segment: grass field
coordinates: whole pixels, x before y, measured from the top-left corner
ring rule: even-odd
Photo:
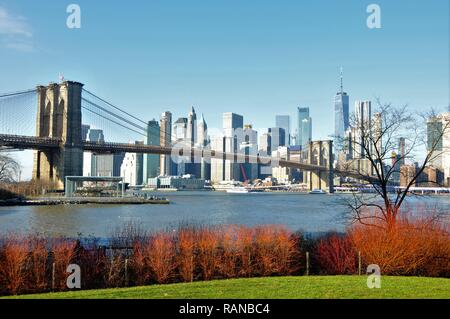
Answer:
[[[182,284],[158,285],[119,289],[109,289],[32,295],[13,297],[31,299],[39,298],[50,299],[110,299],[121,298],[144,299],[186,299],[207,298],[218,299],[222,298],[229,299],[257,298],[266,299],[283,299],[340,298],[350,299],[361,298],[441,298],[450,299],[450,279],[438,278],[396,277],[382,277],[381,281],[382,287],[378,289],[369,289],[366,284],[367,276],[314,276],[304,277],[279,277],[225,280]]]

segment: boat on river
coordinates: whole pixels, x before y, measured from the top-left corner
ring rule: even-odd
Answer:
[[[321,189],[315,189],[311,191],[310,190],[309,194],[319,195],[328,194],[327,192]]]

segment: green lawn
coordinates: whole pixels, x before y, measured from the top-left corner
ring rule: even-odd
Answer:
[[[212,298],[236,299],[249,298],[273,299],[284,298],[292,299],[305,298],[343,298],[347,299],[354,298],[443,298],[450,299],[450,279],[438,278],[396,277],[383,276],[381,289],[369,289],[366,284],[367,276],[313,276],[303,277],[283,277],[240,279],[190,283],[186,284],[155,285],[151,286],[120,289],[111,289],[45,294],[15,297],[15,298],[78,299],[89,299],[93,298],[110,299],[117,298],[150,299],[168,298],[181,299]]]

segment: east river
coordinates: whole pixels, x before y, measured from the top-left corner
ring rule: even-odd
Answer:
[[[120,205],[116,206],[88,205],[0,207],[0,234],[11,232],[24,234],[31,233],[38,233],[50,236],[62,236],[75,237],[80,236],[109,237],[115,229],[129,223],[136,223],[148,231],[173,229],[182,223],[203,224],[235,224],[251,226],[270,224],[284,225],[294,231],[302,231],[310,233],[318,233],[330,231],[343,231],[348,223],[344,213],[349,211],[347,204],[352,195],[314,195],[295,193],[275,193],[229,194],[221,192],[176,192],[172,193],[151,193],[169,198],[171,205]],[[422,211],[437,208],[442,212],[450,212],[450,196],[435,196],[431,197],[408,198],[406,205]]]

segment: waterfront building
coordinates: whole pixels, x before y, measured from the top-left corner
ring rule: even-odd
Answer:
[[[291,137],[290,120],[290,116],[288,115],[276,115],[276,122],[275,126],[280,128],[284,129],[285,133],[284,141],[286,146],[290,146],[291,144]]]
[[[345,134],[349,128],[350,123],[349,122],[349,98],[348,93],[344,92],[343,85],[343,80],[342,69],[341,71],[341,79],[340,90],[335,96],[334,102],[335,118],[335,126],[334,139],[335,153],[339,153],[339,152],[343,147],[342,140],[345,136]]]
[[[416,180],[412,187],[432,187],[436,188],[445,183],[445,178],[443,170],[432,166],[429,166],[424,168],[422,172],[418,175]],[[417,163],[409,165],[402,165],[400,169],[400,187],[407,187],[411,183],[413,179],[419,172],[419,168]]]
[[[126,153],[123,161],[121,167],[121,172],[120,176],[123,177],[123,181],[131,186],[142,185],[143,183],[143,154],[133,153]],[[144,144],[144,141],[136,141],[135,144]]]
[[[120,176],[120,167],[122,163],[125,153],[105,154],[94,154],[85,152],[83,155],[83,175],[86,176],[112,177],[116,177]],[[89,128],[87,135],[87,140],[93,142],[100,143],[104,143],[105,141],[103,130],[99,129],[95,129]],[[83,128],[87,130],[87,127]]]
[[[143,159],[143,179],[144,183],[150,178],[157,177],[160,173],[160,156],[156,154],[144,154]],[[145,141],[145,145],[160,146],[160,136],[161,132],[159,123],[154,119],[148,122],[147,129],[147,135]]]
[[[164,147],[169,147],[173,144],[171,143],[172,139],[172,113],[168,111],[161,113],[160,126],[160,132],[161,130],[160,139],[160,145]],[[164,155],[160,155],[160,174],[168,176],[172,175],[172,162],[171,155],[167,155],[163,154]]]
[[[310,116],[310,112],[309,107],[297,107],[297,133],[296,144],[303,148],[307,147],[312,140],[312,119]]]
[[[155,189],[163,189],[184,190],[201,190],[205,188],[205,179],[197,178],[192,175],[188,175],[178,176],[161,176],[148,179],[147,187]]]
[[[431,161],[430,165],[443,171],[446,185],[450,186],[450,112],[445,112],[427,120],[427,151],[431,153]]]

